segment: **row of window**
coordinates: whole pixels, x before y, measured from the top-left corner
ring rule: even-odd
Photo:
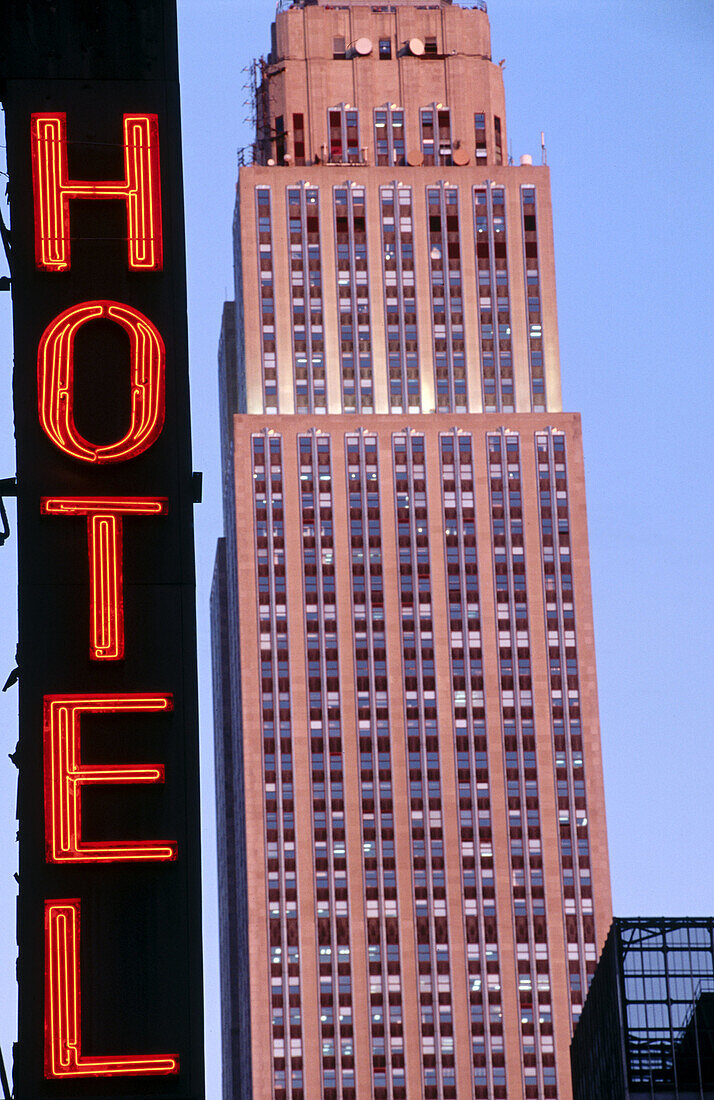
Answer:
[[[399,563],[399,587],[403,685],[408,757],[410,824],[413,863],[414,909],[417,942],[422,1056],[425,1100],[455,1100],[456,1094],[448,920],[443,842],[442,797],[432,619],[430,561],[426,500],[425,436],[411,433],[393,435],[392,446]]]
[[[287,191],[290,264],[291,307],[293,339],[295,402],[295,412],[326,412],[326,388],[320,235],[319,230],[319,189],[300,185]]]
[[[263,401],[266,410],[278,410],[278,391],[275,324],[275,294],[272,225],[271,193],[269,188],[257,188],[256,193],[258,232],[258,253],[260,288],[260,313],[262,357]]]
[[[342,409],[347,412],[374,412],[374,385],[373,312],[369,291],[366,192],[362,186],[342,186],[333,189]],[[464,291],[461,261],[461,236],[457,189],[444,183],[426,189],[432,344],[437,412],[468,410],[467,347],[463,310]],[[389,409],[394,412],[422,411],[414,251],[413,189],[396,184],[379,188]],[[302,184],[287,189],[295,409],[299,412],[326,412],[327,404],[319,189]],[[510,412],[515,410],[510,287],[509,283],[504,189],[489,185],[474,190],[474,245],[478,276],[479,338],[478,354],[482,367],[482,401],[484,410]],[[260,299],[264,408],[276,412],[279,406],[276,354],[273,225],[270,188],[256,190],[261,295]],[[545,409],[545,390],[538,254],[526,257],[527,324],[532,409]],[[524,215],[525,249],[537,251],[535,213]],[[522,210],[535,210],[534,188],[523,188]]]
[[[304,614],[311,764],[320,1009],[320,1027],[323,1091],[324,1100],[353,1100],[355,1094],[351,948],[347,894],[348,868],[343,777],[343,752],[336,605],[331,455],[329,438],[313,433],[299,438],[300,513],[302,526]]]
[[[471,434],[454,432],[440,436],[444,540],[447,574],[451,664],[458,791],[460,840],[470,1011],[474,1097],[478,1100],[506,1100],[506,1084],[497,916],[494,877],[490,779],[487,750],[479,585],[474,500],[474,467]]]
[[[302,1020],[295,842],[295,821],[289,655],[288,651],[281,439],[263,434],[252,437],[252,461],[254,480],[254,517],[256,528],[256,565],[258,582],[261,696],[266,836],[273,1079],[275,1100],[303,1100]]]
[[[365,189],[360,187],[335,188],[334,196],[335,231],[342,391],[342,404],[345,411],[374,412],[371,318],[367,267],[366,202]]]
[[[380,188],[380,213],[383,259],[389,400],[391,412],[420,411],[421,405],[417,332],[416,294],[413,241],[414,233],[411,189],[396,185]]]
[[[575,1023],[578,1019],[596,963],[596,946],[589,847],[589,835],[580,707],[580,690],[572,572],[566,440],[562,433],[551,430],[536,435],[536,456],[538,468],[539,504],[546,626],[548,644],[553,745],[558,806],[561,868],[563,886],[571,1011]]]
[[[463,287],[461,267],[458,201],[458,190],[441,183],[438,187],[427,187],[430,286],[431,292],[433,353],[436,388],[436,407],[439,412],[467,408],[467,387],[463,308]]]
[[[436,688],[424,435],[412,431],[391,436],[398,547],[402,685],[408,766],[410,831],[425,1100],[448,1100],[456,1094],[443,826],[443,800]],[[322,1077],[326,1097],[354,1096],[353,1017],[336,596],[331,438],[316,432],[299,437],[302,580],[310,734]],[[475,1100],[506,1097],[498,933],[494,878],[475,512],[473,436],[456,430],[439,435],[449,618],[453,726],[456,751],[463,915],[465,920]],[[362,838],[370,996],[370,1037],[375,1100],[400,1100],[405,1096],[399,914],[398,910],[377,436],[361,431],[346,437],[356,707],[359,731]],[[554,1098],[556,1089],[528,616],[519,436],[503,431],[488,434],[489,490],[499,651],[499,687],[509,825],[509,851],[519,988],[524,1096]],[[281,439],[268,432],[252,437],[260,636],[275,1097],[302,1097],[302,1034],[283,513],[284,495]],[[572,1009],[576,1016],[595,953],[570,556],[565,437],[551,429],[536,434],[543,577],[550,666],[551,708]]]
[[[470,145],[476,165],[503,164],[503,154],[501,120],[498,116],[493,116],[492,140],[487,137],[487,115],[483,112],[474,113],[474,129],[471,141],[464,145],[454,136],[450,108],[435,104],[419,109],[419,163],[426,165],[451,165],[465,162],[455,151],[471,156]],[[363,144],[358,110],[344,103],[329,108],[327,115],[327,143],[320,158],[331,163],[364,163],[367,149]],[[378,166],[398,166],[407,164],[407,148],[404,108],[386,104],[373,110],[374,163]],[[290,152],[285,117],[279,115],[275,120],[275,158],[279,164],[290,163],[300,166],[308,163],[304,113],[296,112],[292,115],[292,152]],[[488,149],[492,141],[493,154],[489,158]]]
[[[482,366],[484,411],[512,412],[515,408],[513,362],[505,207],[505,189],[489,184],[475,191],[476,255],[478,272],[480,349]]]
[[[509,849],[518,975],[523,1079],[525,1098],[557,1098],[557,1090],[551,1004],[551,983],[543,875],[541,821],[532,689],[532,676],[522,501],[520,441],[517,434],[503,431],[488,435],[489,485],[499,653],[499,675],[502,731],[506,768],[506,788],[509,823]]]
[[[394,827],[394,805],[382,566],[378,446],[376,437],[362,433],[346,436],[352,598],[356,697],[360,755],[360,788],[363,834],[363,865],[368,947],[370,1032],[374,1100],[406,1100],[400,949]]]
[[[538,247],[536,188],[524,186],[521,190],[521,209],[524,249],[525,293],[527,301],[528,323],[527,329],[532,409],[536,412],[546,411],[546,388],[544,368],[543,333],[543,323],[541,301],[541,290]]]

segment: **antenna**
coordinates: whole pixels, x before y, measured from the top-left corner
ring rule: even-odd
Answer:
[[[246,74],[246,79],[241,88],[247,93],[242,105],[249,109],[242,121],[254,130],[256,125],[257,111],[257,62],[254,60],[246,66],[240,71]]]
[[[545,136],[544,131],[541,131],[541,162],[543,165],[547,165],[547,154],[545,140]]]

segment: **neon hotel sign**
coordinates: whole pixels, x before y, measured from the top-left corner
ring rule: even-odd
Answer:
[[[166,355],[161,333],[148,317],[127,302],[101,299],[76,302],[53,318],[42,333],[37,353],[37,415],[44,434],[72,463],[97,469],[130,462],[157,443],[164,425]],[[83,792],[107,785],[164,784],[163,764],[86,763],[83,758],[83,721],[90,715],[124,714],[134,717],[173,710],[171,692],[78,692],[43,695],[43,759],[45,862],[51,865],[92,865],[119,864],[176,861],[179,847],[174,839],[84,839],[82,822]],[[67,118],[62,112],[32,114],[31,127],[35,268],[50,275],[72,274],[71,228],[73,200],[119,200],[126,207],[127,261],[130,272],[155,272],[163,269],[163,246],[158,117],[152,114],[123,114],[124,180],[90,181],[69,178],[67,148]],[[44,899],[44,1075],[47,1080],[179,1074],[179,1057],[177,1053],[143,1054],[88,1054],[83,1051],[80,953],[83,929],[80,898],[63,896]],[[88,566],[88,650],[90,662],[121,662],[133,639],[125,637],[123,575],[123,518],[139,516],[149,538],[151,525],[167,514],[170,502],[163,496],[103,495],[95,491],[90,495],[42,495],[40,511],[52,523],[80,522],[85,525]],[[75,341],[82,328],[100,319],[120,327],[129,339],[130,423],[122,437],[99,445],[84,436],[75,424]],[[95,477],[92,488],[102,487]]]

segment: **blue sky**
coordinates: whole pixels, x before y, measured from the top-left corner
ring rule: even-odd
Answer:
[[[712,839],[714,835],[714,692],[710,684],[714,642],[714,573],[710,542],[713,525],[714,393],[711,378],[714,337],[714,237],[712,221],[714,5],[708,0],[489,0],[494,59],[506,58],[509,145],[515,159],[527,151],[540,160],[540,131],[545,131],[553,188],[564,407],[583,415],[603,749],[615,913],[620,914],[714,914]],[[215,540],[221,528],[216,367],[216,348],[223,299],[232,296],[231,225],[238,147],[249,144],[244,65],[268,48],[273,4],[256,0],[179,0],[193,418],[194,468],[204,471],[204,503],[196,509],[203,771],[208,1098],[219,1097],[220,1072],[208,597]],[[8,1061],[14,1034],[15,770],[6,757],[16,742],[16,689],[0,697],[0,941],[0,1043]],[[11,403],[10,295],[1,296],[0,310],[0,478],[14,473]],[[15,541],[0,550],[0,685],[14,664],[16,633],[13,605]]]

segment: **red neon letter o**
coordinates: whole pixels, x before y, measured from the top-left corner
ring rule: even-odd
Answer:
[[[122,462],[137,456],[153,444],[162,431],[165,409],[164,375],[165,371],[165,351],[163,341],[156,327],[139,311],[125,304],[101,300],[80,303],[66,310],[52,321],[41,338],[38,353],[38,406],[40,422],[47,435],[60,450],[74,458],[91,463]],[[76,429],[73,413],[74,338],[79,328],[88,321],[101,318],[113,320],[126,330],[130,340],[131,402],[131,422],[127,434],[118,441],[104,445],[96,445],[84,439]]]

